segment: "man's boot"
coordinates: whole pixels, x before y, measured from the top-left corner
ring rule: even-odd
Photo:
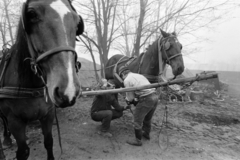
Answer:
[[[150,134],[147,132],[143,130],[142,133],[142,135],[145,139],[150,140]]]
[[[142,141],[141,143],[142,135],[142,130],[140,129],[135,129],[135,138],[127,141],[128,144],[136,146],[142,146]]]

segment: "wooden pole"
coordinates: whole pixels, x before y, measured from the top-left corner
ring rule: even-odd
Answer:
[[[0,160],[6,160],[5,157],[3,150],[1,139],[0,140]]]
[[[218,76],[218,74],[216,73],[213,73],[209,74],[203,74],[197,75],[194,77],[185,78],[175,79],[171,81],[165,82],[154,83],[152,84],[136,87],[126,88],[115,89],[107,90],[87,91],[82,92],[79,97],[83,96],[84,95],[96,95],[113,94],[117,93],[126,92],[135,91],[144,89],[155,88],[163,86],[171,85],[176,84],[184,84],[184,83],[197,81],[209,79],[213,78],[217,78]]]

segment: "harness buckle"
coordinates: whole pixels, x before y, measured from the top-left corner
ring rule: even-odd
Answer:
[[[36,64],[32,64],[35,62],[32,63],[31,61],[31,70],[35,73],[33,74],[37,74],[38,73],[37,68],[37,64],[35,63]]]

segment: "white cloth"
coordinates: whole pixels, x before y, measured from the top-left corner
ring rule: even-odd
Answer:
[[[129,72],[125,79],[124,80],[124,85],[126,88],[133,87],[137,87],[145,85],[149,85],[150,83],[147,78],[140,74]],[[155,88],[150,88],[152,89],[145,89],[131,92],[127,92],[126,95],[126,99],[131,102],[135,97],[137,98],[148,95],[154,92],[155,92]]]

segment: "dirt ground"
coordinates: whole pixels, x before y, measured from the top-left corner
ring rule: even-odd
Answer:
[[[93,97],[81,98],[78,101],[73,107],[56,111],[60,122],[61,137],[63,150],[62,155],[60,149],[56,124],[53,128],[54,140],[54,154],[56,159],[67,160],[86,160],[90,159],[95,160],[150,160],[240,160],[240,94],[235,98],[236,93],[233,90],[226,93],[221,93],[224,101],[213,100],[212,98],[205,98],[202,102],[175,103],[171,103],[167,105],[168,112],[167,117],[167,123],[163,123],[166,119],[165,113],[166,113],[164,102],[160,102],[155,114],[153,121],[153,128],[151,134],[151,141],[143,140],[143,146],[137,147],[126,144],[127,139],[133,137],[132,116],[129,111],[124,112],[124,116],[112,122],[110,131],[114,136],[111,138],[104,137],[96,132],[100,129],[100,123],[92,121],[90,117],[89,112]],[[28,127],[28,135],[30,138],[30,145],[31,151],[29,160],[39,160],[46,159],[46,152],[43,145],[43,138],[39,125],[35,124]],[[15,159],[16,144],[10,148],[4,150],[6,156],[8,160]],[[120,102],[125,105],[125,102],[120,98]]]

